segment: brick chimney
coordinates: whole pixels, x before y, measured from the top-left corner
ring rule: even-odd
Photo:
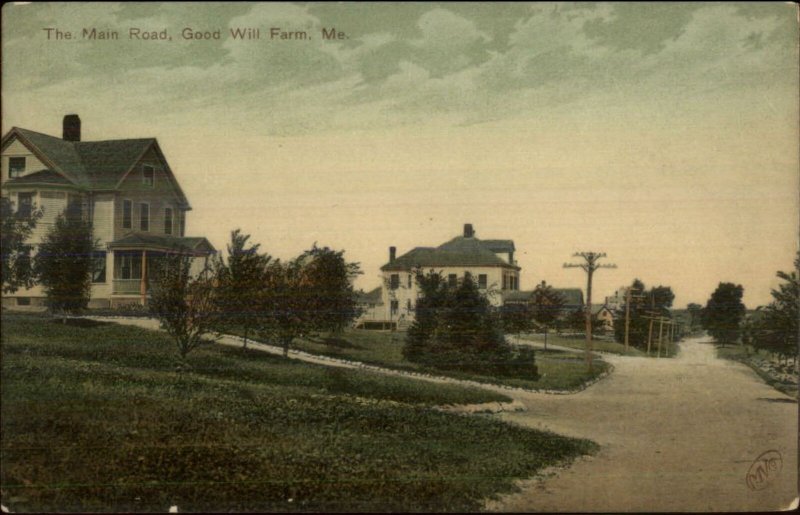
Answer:
[[[392,246],[390,246],[389,249],[389,262],[391,263],[395,261],[396,257],[396,247]]]
[[[77,142],[81,141],[81,120],[77,114],[69,114],[63,117],[63,140]]]
[[[463,234],[465,238],[470,238],[474,237],[474,232],[472,224],[464,224],[464,230]]]

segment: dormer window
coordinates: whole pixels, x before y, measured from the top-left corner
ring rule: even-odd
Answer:
[[[149,165],[143,165],[143,184],[152,187],[154,186],[154,180],[155,170],[153,166]]]
[[[26,166],[26,157],[9,157],[9,178],[13,178],[21,176],[22,173],[24,173]]]

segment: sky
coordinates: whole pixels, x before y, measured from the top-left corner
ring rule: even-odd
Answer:
[[[360,289],[377,286],[391,245],[401,254],[416,246],[435,246],[461,234],[464,222],[473,224],[478,238],[515,240],[523,290],[544,280],[557,287],[585,287],[585,273],[561,267],[578,251],[602,251],[616,267],[595,273],[593,293],[598,300],[638,277],[648,286],[671,285],[676,307],[705,302],[720,281],[742,284],[747,307],[768,303],[778,270],[789,270],[798,247],[800,157],[798,153],[798,25],[796,5],[777,3],[630,3],[532,4],[446,3],[326,4],[194,3],[5,3],[2,20],[2,133],[16,126],[60,136],[63,114],[80,114],[83,140],[156,137],[193,208],[187,219],[187,235],[207,237],[218,249],[224,249],[232,229],[240,228],[272,256],[288,260],[315,243],[346,251],[347,259],[361,263]],[[84,39],[83,30],[117,31],[118,40]],[[219,33],[219,40],[183,39],[184,29]],[[261,39],[232,39],[230,30],[258,27]],[[171,39],[130,39],[130,29],[164,34]],[[271,28],[308,39],[271,39]],[[323,39],[321,30],[333,28],[342,39]],[[60,40],[48,28],[72,35]]]

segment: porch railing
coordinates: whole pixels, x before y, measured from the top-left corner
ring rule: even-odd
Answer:
[[[141,279],[113,279],[112,294],[141,294]]]

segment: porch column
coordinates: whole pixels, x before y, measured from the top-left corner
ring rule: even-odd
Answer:
[[[142,300],[142,305],[146,305],[146,299],[147,287],[146,283],[147,279],[147,273],[146,250],[143,249],[141,259],[141,273],[140,292]]]

